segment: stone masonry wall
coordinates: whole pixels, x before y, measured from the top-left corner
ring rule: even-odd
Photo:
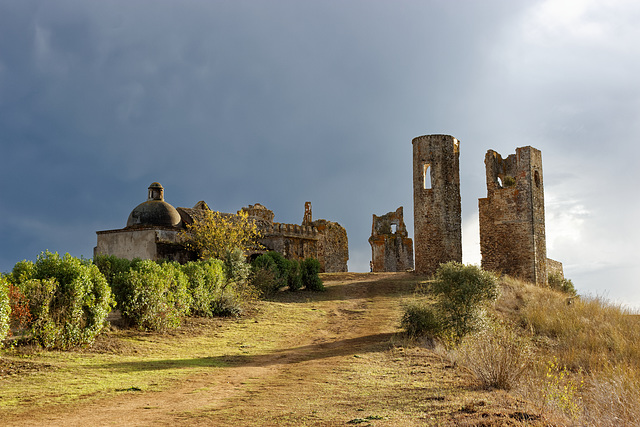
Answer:
[[[339,224],[334,222],[321,219],[312,222],[312,225],[317,229],[319,234],[317,250],[317,258],[321,265],[321,272],[348,272],[347,262],[349,258],[347,231]]]
[[[480,242],[483,268],[521,278],[540,285],[547,285],[547,268],[542,160],[541,151],[529,146],[516,149],[516,153],[504,159],[493,150],[489,150],[485,157],[487,192],[487,197],[479,199],[480,231]]]
[[[395,212],[390,212],[384,215],[380,216],[373,215],[372,232],[369,242],[372,248],[372,272],[401,272],[413,269],[413,241],[409,238],[403,218],[403,207],[399,207]]]
[[[459,141],[450,135],[427,135],[413,139],[414,230],[415,252],[415,269],[418,273],[433,274],[440,263],[451,261],[462,262],[461,204],[460,193],[459,162]]]

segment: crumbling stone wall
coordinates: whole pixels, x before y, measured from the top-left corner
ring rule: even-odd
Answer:
[[[261,236],[259,242],[268,250],[279,252],[287,259],[300,260],[310,257],[318,259],[320,263],[322,272],[347,272],[348,242],[346,230],[337,223],[325,220],[312,221],[312,211],[310,202],[306,202],[302,225],[273,222],[274,212],[260,204],[250,205],[242,210],[247,212],[249,217],[257,223]]]
[[[372,272],[401,272],[413,269],[413,240],[409,238],[403,218],[403,207],[401,206],[394,212],[390,212],[384,215],[380,216],[373,215],[372,230],[372,234],[369,240],[372,250]]]
[[[321,272],[348,272],[347,262],[349,258],[347,234],[345,228],[336,222],[321,219],[312,222],[313,227],[317,229],[319,234],[316,259],[317,258],[321,265]]]
[[[413,139],[414,230],[415,248],[415,271],[424,274],[433,274],[440,263],[451,261],[462,262],[461,200],[460,195],[459,160],[459,141],[450,135],[427,135]]]
[[[557,274],[560,278],[565,279],[564,275],[563,266],[562,262],[547,258],[547,275]]]
[[[480,231],[480,242],[483,268],[521,278],[540,285],[547,285],[547,268],[544,199],[541,152],[533,147],[528,146],[515,149],[516,153],[504,159],[495,151],[489,150],[485,157],[487,192],[487,197],[479,199]]]

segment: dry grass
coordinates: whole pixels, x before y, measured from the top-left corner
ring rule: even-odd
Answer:
[[[570,298],[564,294],[505,277],[502,284],[502,294],[495,307],[495,316],[509,320],[520,327],[513,329],[518,333],[519,339],[529,340],[533,350],[530,367],[525,373],[517,392],[538,406],[540,411],[552,414],[564,424],[573,425],[634,425],[640,417],[640,395],[637,391],[640,386],[640,322],[637,315],[600,297]]]

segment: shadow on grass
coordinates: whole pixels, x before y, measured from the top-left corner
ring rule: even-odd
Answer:
[[[216,357],[206,357],[186,359],[174,359],[112,363],[103,365],[102,369],[116,370],[127,372],[210,367],[214,368],[227,367],[264,367],[276,365],[292,364],[333,357],[354,356],[383,351],[390,347],[391,338],[397,335],[393,333],[381,333],[336,341],[324,342],[303,346],[273,351],[265,354],[255,355],[228,355]]]
[[[413,294],[418,284],[429,280],[429,278],[411,273],[325,273],[320,275],[326,287],[326,292],[311,292],[304,290],[293,292],[285,290],[272,297],[268,298],[269,301],[289,303],[305,303],[311,301],[317,302],[382,297],[399,297]]]

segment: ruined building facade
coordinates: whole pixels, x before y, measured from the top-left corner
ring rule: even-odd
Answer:
[[[136,258],[157,260],[168,259],[183,263],[197,258],[197,254],[186,249],[181,239],[181,231],[185,230],[186,225],[203,218],[205,211],[210,209],[204,201],[199,202],[192,208],[175,208],[164,200],[164,188],[158,183],[152,183],[149,189],[147,201],[140,204],[131,213],[124,229],[97,231],[97,245],[94,249],[94,255],[102,254],[131,259]],[[274,212],[259,204],[251,205],[242,209],[256,222],[261,233],[260,243],[265,247],[260,252],[271,250],[281,253],[288,259],[300,260],[310,257],[319,259],[322,272],[346,272],[349,255],[346,230],[337,223],[325,220],[311,221],[311,204],[307,202],[303,225],[275,223]]]
[[[390,212],[384,215],[380,216],[373,215],[372,232],[369,242],[372,249],[372,272],[401,272],[413,269],[414,265],[413,260],[413,244],[412,239],[408,237],[408,233],[403,218],[403,207],[401,206],[394,212]]]
[[[541,152],[537,149],[528,146],[515,149],[516,153],[503,159],[496,151],[489,150],[485,156],[487,197],[479,199],[480,241],[483,268],[523,279],[539,285],[547,285],[547,267],[544,196]]]
[[[452,261],[462,262],[461,200],[460,195],[459,160],[459,141],[450,135],[427,135],[413,139],[414,232],[415,246],[415,272],[432,275],[441,263]]]

